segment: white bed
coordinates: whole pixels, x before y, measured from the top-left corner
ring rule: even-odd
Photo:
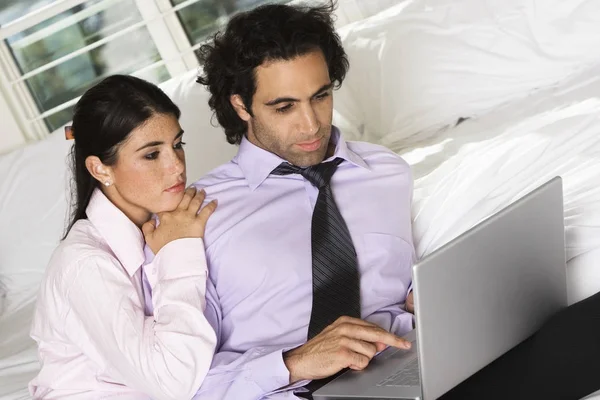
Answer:
[[[359,139],[382,143],[402,155],[412,165],[415,178],[413,213],[415,241],[419,257],[426,255],[481,220],[557,174],[564,177],[569,299],[571,303],[600,291],[600,59],[596,50],[600,47],[600,0],[570,0],[568,5],[556,0],[408,0],[369,18],[339,27],[353,65],[348,79],[335,98],[335,120],[349,139]],[[28,335],[36,291],[48,259],[62,232],[65,220],[66,178],[65,157],[70,145],[59,132],[48,139],[0,157],[0,371],[0,399],[28,399],[27,385],[38,369],[35,347]],[[194,83],[194,70],[163,85],[182,110],[182,125],[186,132],[189,178],[197,177],[234,155],[235,147],[226,144],[222,131],[211,125],[206,93]],[[347,10],[345,23],[353,20]]]
[[[600,67],[596,67],[557,87],[541,91],[527,98],[502,107],[474,120],[468,120],[431,140],[399,152],[412,165],[415,176],[415,192],[413,206],[414,234],[417,239],[417,254],[422,257],[480,221],[555,176],[560,175],[563,179],[568,270],[568,301],[572,303],[600,291]]]

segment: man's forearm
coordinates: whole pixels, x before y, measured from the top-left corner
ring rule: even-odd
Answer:
[[[231,352],[220,352],[216,354],[211,369],[194,399],[202,400],[209,399],[257,400],[263,398],[271,393],[284,390],[291,390],[302,385],[290,385],[290,373],[284,362],[283,355],[283,350],[279,350],[269,347],[257,347],[249,350],[243,354]]]

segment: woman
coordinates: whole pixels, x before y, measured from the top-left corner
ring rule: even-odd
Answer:
[[[202,239],[206,222],[216,207],[214,201],[200,210],[205,194],[186,187],[185,160],[178,108],[158,87],[131,76],[111,76],[86,92],[76,105],[72,128],[74,139],[72,158],[75,186],[73,215],[65,237],[52,256],[41,287],[31,332],[32,337],[38,342],[42,369],[29,386],[33,398],[113,398],[122,394],[127,398],[188,399],[195,394],[209,368],[216,343],[215,334],[203,315],[207,270]],[[160,222],[155,227],[153,213]]]

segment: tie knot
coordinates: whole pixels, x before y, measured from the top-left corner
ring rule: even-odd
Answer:
[[[272,171],[272,174],[277,175],[281,175],[300,174],[312,184],[319,189],[329,184],[330,181],[338,166],[344,159],[337,158],[330,162],[323,163],[308,167],[303,168],[292,165],[286,162],[282,163]]]

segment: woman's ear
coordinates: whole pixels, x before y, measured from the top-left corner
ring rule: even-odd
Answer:
[[[108,187],[114,183],[114,181],[112,173],[112,169],[108,166],[104,165],[101,161],[97,156],[88,156],[85,161],[86,167],[90,174],[104,186]]]
[[[240,95],[235,94],[235,95],[230,96],[230,102],[232,106],[238,115],[243,121],[248,122],[251,118],[252,116],[248,111]]]

